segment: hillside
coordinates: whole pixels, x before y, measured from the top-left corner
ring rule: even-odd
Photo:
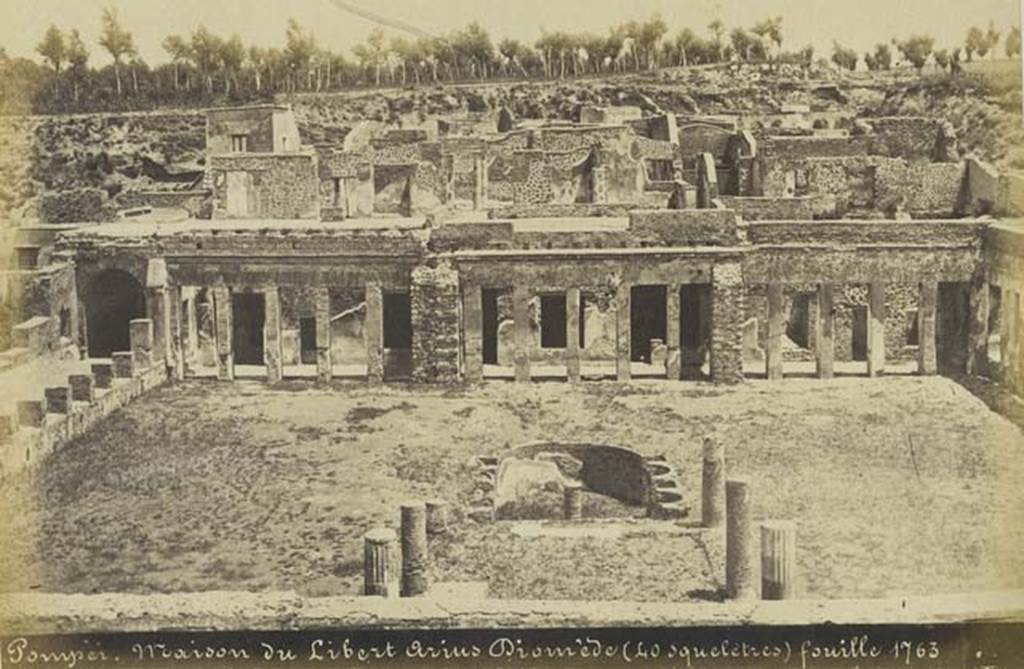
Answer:
[[[391,124],[416,125],[429,116],[508,108],[517,119],[576,119],[581,105],[637,105],[647,110],[692,114],[744,114],[757,125],[758,115],[777,113],[786,105],[809,105],[813,110],[851,117],[898,115],[937,116],[951,121],[961,139],[961,146],[1005,167],[1024,168],[1024,125],[1021,120],[1018,62],[1007,62],[954,77],[930,74],[920,77],[911,71],[876,73],[845,73],[786,66],[775,72],[763,66],[724,66],[663,70],[655,73],[561,81],[529,82],[522,81],[366,90],[327,94],[303,94],[279,99],[294,105],[304,142],[339,142],[356,122],[369,119]],[[192,110],[37,117],[0,117],[0,216],[7,218],[35,218],[39,196],[49,192],[89,189],[99,198],[114,196],[125,189],[182,187],[202,166],[205,127],[202,112]]]

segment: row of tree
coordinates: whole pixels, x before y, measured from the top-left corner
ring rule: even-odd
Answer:
[[[112,64],[98,69],[89,66],[90,52],[77,30],[63,31],[51,24],[36,48],[44,64],[21,58],[9,58],[0,48],[0,104],[5,111],[40,113],[205,105],[223,101],[240,102],[263,99],[282,92],[339,90],[352,87],[510,78],[560,78],[735,61],[810,64],[815,57],[813,47],[783,51],[782,17],[768,17],[748,27],[727,28],[721,20],[711,21],[703,35],[687,27],[672,35],[660,15],[616,25],[603,35],[584,32],[546,31],[533,45],[509,38],[494,42],[488,32],[475,22],[440,37],[389,37],[378,28],[346,55],[325,47],[293,19],[287,25],[283,49],[246,45],[237,34],[222,38],[201,25],[190,35],[168,35],[161,44],[169,60],[152,67],[141,58],[132,35],[113,8],[103,12],[98,46],[111,57]],[[930,54],[938,64],[960,61],[960,52],[933,51],[934,41],[925,35],[892,42],[906,61],[920,69]],[[963,46],[967,60],[993,53],[1001,35],[991,25],[987,31],[971,27]],[[894,64],[890,45],[882,44],[862,58],[869,69],[888,69]],[[831,60],[841,68],[856,69],[859,54],[836,43]],[[1006,38],[1006,54],[1020,54],[1020,31],[1015,27]]]
[[[976,27],[970,27],[963,48],[935,49],[935,39],[926,35],[914,35],[902,40],[893,39],[891,43],[906,63],[920,71],[930,62],[938,68],[955,73],[959,72],[963,61],[972,62],[976,56],[982,59],[991,54],[995,54],[1002,34],[990,23],[986,31]],[[862,62],[867,69],[873,71],[890,70],[894,63],[894,52],[888,43],[879,43],[873,50],[863,54]],[[856,51],[834,41],[831,61],[841,69],[856,70],[862,58]],[[1012,26],[1004,39],[1004,52],[1007,58],[1019,57],[1021,53],[1021,32],[1019,26]]]

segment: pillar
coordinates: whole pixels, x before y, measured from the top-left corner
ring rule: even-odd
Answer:
[[[199,354],[199,325],[197,311],[198,290],[193,289],[184,304],[185,334],[187,338],[187,345],[184,352],[185,363],[187,368],[194,364]]]
[[[783,600],[795,598],[796,554],[796,524],[789,521],[773,521],[765,521],[761,527],[761,597],[765,600]]]
[[[147,317],[152,323],[152,360],[168,363],[172,360],[171,353],[170,326],[170,302],[168,292],[164,286],[157,288],[147,288],[146,293]]]
[[[152,348],[154,332],[153,324],[150,319],[132,319],[129,323],[129,340],[135,368],[148,368],[153,360],[153,352]]]
[[[369,531],[364,536],[364,594],[370,596],[394,597],[399,593],[398,580],[395,566],[397,537],[394,530],[381,528]]]
[[[147,317],[153,322],[152,347],[152,360],[157,361],[162,361],[166,364],[171,363],[170,302],[168,289],[166,262],[161,258],[149,259],[147,266],[146,293]]]
[[[168,289],[170,313],[170,342],[169,349],[171,358],[167,360],[174,379],[180,380],[184,379],[184,361],[185,357],[183,336],[184,316],[182,305],[182,290],[180,286],[172,286]]]
[[[455,180],[456,176],[455,169],[455,158],[454,154],[448,154],[443,156],[444,201],[444,203],[449,204],[453,202],[455,198]]]
[[[1005,335],[1006,343],[1004,347],[1005,355],[1003,364],[1004,372],[1003,383],[1012,390],[1016,390],[1020,387],[1021,365],[1020,349],[1021,331],[1021,315],[1020,294],[1015,290],[1004,290],[1004,299],[1003,314],[1005,325]]]
[[[768,325],[765,344],[766,354],[766,375],[769,380],[779,380],[783,378],[783,339],[785,332],[785,320],[783,286],[779,283],[768,283],[767,288]]]
[[[582,486],[579,482],[573,481],[569,481],[564,484],[563,489],[563,516],[565,520],[574,521],[578,521],[582,519]]]
[[[616,289],[615,303],[616,315],[616,374],[619,381],[631,381],[631,284],[622,281]]]
[[[463,292],[463,325],[465,336],[465,378],[468,383],[478,383],[483,381],[483,314],[482,291],[481,285],[464,285]]]
[[[566,338],[565,359],[567,379],[573,383],[579,382],[581,374],[580,349],[580,327],[579,320],[580,316],[581,292],[579,288],[569,288],[566,292]]]
[[[279,383],[283,377],[283,354],[281,324],[280,294],[277,285],[264,289],[265,314],[264,329],[264,356],[268,383]]]
[[[234,380],[233,347],[232,337],[233,333],[233,321],[231,291],[227,286],[220,285],[212,288],[213,301],[218,378],[222,380]]]
[[[926,280],[919,283],[919,292],[917,318],[918,330],[918,374],[923,375],[933,375],[937,373],[936,330],[937,283],[933,280]]]
[[[666,345],[667,349],[666,362],[666,377],[670,380],[680,380],[682,371],[681,360],[681,332],[680,328],[681,308],[681,301],[680,297],[681,285],[672,283],[667,286],[666,320]]]
[[[333,371],[331,353],[331,319],[330,292],[327,285],[317,286],[314,297],[315,335],[317,374],[318,381],[329,382],[333,376]]]
[[[743,325],[746,316],[744,307],[746,290],[743,284],[741,263],[737,261],[726,261],[714,265],[712,277],[711,321],[711,347],[710,360],[712,381],[716,383],[737,383],[743,380]]]
[[[1011,325],[1010,323],[1011,317],[1011,292],[1004,286],[1000,286],[1000,297],[999,320],[998,324],[1000,336],[999,357],[1000,379],[1005,385],[1009,380],[1009,345]]]
[[[401,505],[401,553],[402,557],[401,596],[406,597],[416,596],[424,594],[428,587],[427,573],[428,550],[426,528],[426,508],[422,502],[410,502]]]
[[[705,438],[703,445],[702,491],[702,526],[709,528],[721,527],[725,520],[725,503],[726,499],[724,446],[716,440],[711,438]]]
[[[886,316],[885,293],[885,284],[880,281],[872,281],[868,287],[867,332],[867,362],[868,376],[878,376],[884,373],[886,352],[885,347],[885,322]]]
[[[731,479],[726,482],[726,586],[727,596],[731,599],[747,599],[755,597],[752,575],[750,547],[750,513],[748,493],[748,481],[744,479]]]
[[[376,282],[368,282],[365,291],[366,312],[364,324],[364,344],[366,349],[367,365],[367,380],[371,383],[380,383],[384,380],[383,357],[383,293],[381,285]]]
[[[529,355],[532,342],[532,332],[530,326],[530,316],[529,305],[530,293],[526,287],[517,285],[513,289],[512,297],[513,301],[514,339],[514,373],[516,382],[530,382],[530,362]]]
[[[817,377],[824,379],[831,379],[834,375],[834,343],[835,323],[834,288],[831,283],[822,283],[818,285],[817,299],[818,305],[816,317],[816,343],[815,348]]]
[[[989,302],[989,289],[988,278],[984,272],[978,272],[972,279],[970,287],[969,305],[970,313],[967,367],[967,373],[973,375],[988,375],[988,346],[989,332],[988,328],[990,307]]]

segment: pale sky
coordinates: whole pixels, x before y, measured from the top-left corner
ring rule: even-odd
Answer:
[[[782,14],[785,50],[813,44],[819,54],[831,53],[832,39],[863,52],[878,42],[922,32],[936,37],[937,47],[960,46],[969,25],[986,26],[991,19],[1004,34],[1009,25],[1020,22],[1020,0],[351,0],[346,2],[438,35],[477,19],[497,39],[508,35],[532,43],[543,29],[604,32],[609,25],[633,18],[641,19],[659,11],[670,27],[670,35],[687,25],[703,35],[710,20],[719,16],[728,27],[749,26],[762,17]],[[214,32],[225,37],[237,32],[248,45],[283,46],[286,21],[292,16],[314,32],[321,44],[346,54],[375,27],[371,22],[338,9],[327,0],[0,0],[0,43],[10,55],[39,58],[33,49],[51,22],[64,29],[78,28],[91,51],[91,63],[99,66],[110,61],[96,43],[102,7],[117,6],[124,24],[133,34],[144,59],[152,64],[168,60],[159,43],[168,33],[190,34],[201,22]],[[388,34],[401,34],[388,28]]]

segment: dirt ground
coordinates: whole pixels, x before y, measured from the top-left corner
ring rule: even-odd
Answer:
[[[453,531],[432,543],[434,580],[487,580],[492,596],[517,598],[662,600],[715,599],[720,593],[724,571],[722,534],[695,529],[693,521],[616,521],[579,534],[526,536],[511,522],[480,525],[463,518],[476,472],[470,459],[538,438],[620,444],[649,455],[664,454],[677,471],[698,519],[702,437],[712,436],[726,445],[729,474],[750,477],[754,519],[789,518],[798,523],[798,563],[804,595],[827,598],[1024,588],[1024,434],[963,387],[944,377],[749,382],[737,388],[660,381],[530,384],[491,382],[481,388],[449,390],[343,384],[322,388],[302,381],[270,387],[258,382],[189,381],[155,391],[114,415],[88,437],[53,456],[37,473],[0,487],[0,586],[3,590],[164,592],[211,590],[295,590],[310,595],[355,594],[361,581],[362,535],[374,526],[397,526],[399,504],[406,499],[445,498],[453,508]]]

